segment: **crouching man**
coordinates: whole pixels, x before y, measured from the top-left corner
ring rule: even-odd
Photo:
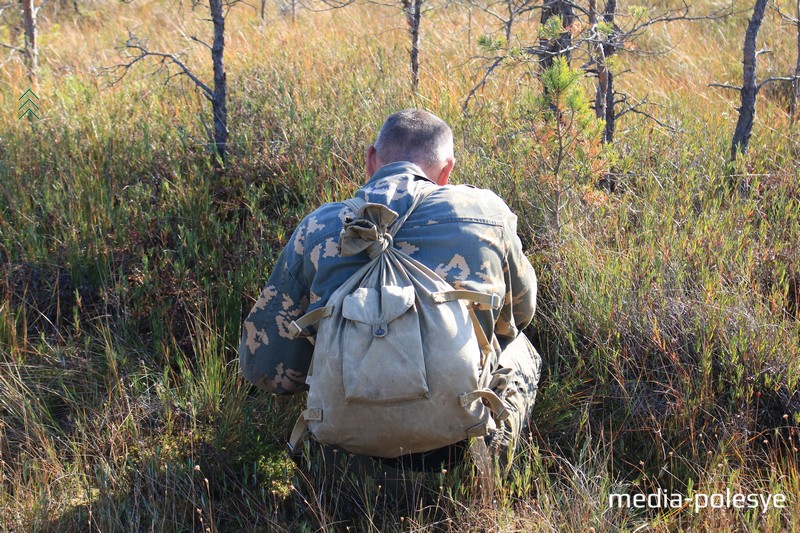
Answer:
[[[491,374],[475,398],[482,399],[490,388],[492,411],[498,416],[480,440],[505,463],[514,450],[534,404],[542,361],[521,330],[531,322],[535,309],[537,280],[516,233],[517,218],[495,193],[465,185],[448,185],[455,164],[452,131],[444,121],[426,111],[411,109],[389,115],[376,140],[366,151],[366,173],[370,178],[357,195],[363,203],[377,208],[377,218],[408,215],[391,238],[378,236],[382,248],[375,250],[375,244],[360,253],[344,253],[341,240],[356,214],[352,203],[339,202],[322,205],[302,221],[283,250],[264,289],[244,323],[240,350],[241,370],[247,379],[265,391],[287,395],[306,390],[306,379],[309,374],[315,347],[307,338],[297,338],[297,320],[316,309],[325,309],[333,293],[373,258],[391,246],[435,272],[461,295],[480,293],[491,296],[492,305],[475,306],[469,333],[484,339]],[[399,458],[403,467],[436,469],[458,443]],[[360,235],[369,233],[360,226],[352,230]],[[380,327],[372,332],[378,337],[385,333]],[[370,425],[364,425],[363,432],[374,430]]]

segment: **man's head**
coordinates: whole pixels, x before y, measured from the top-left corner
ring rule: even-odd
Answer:
[[[392,114],[388,117],[381,129],[377,139],[367,150],[367,173],[370,177],[382,166],[399,161],[409,161],[419,166],[430,179],[441,185],[446,185],[454,165],[453,137],[452,130],[443,120],[426,111],[418,109],[409,109]]]

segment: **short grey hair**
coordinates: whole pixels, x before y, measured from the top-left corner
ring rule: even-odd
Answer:
[[[453,134],[451,128],[443,120],[429,112],[419,109],[406,109],[389,116],[383,125],[374,146],[380,159],[386,164],[401,161],[408,161],[426,166],[437,166],[454,157],[453,146]]]

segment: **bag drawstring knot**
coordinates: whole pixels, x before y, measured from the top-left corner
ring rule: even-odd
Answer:
[[[390,233],[385,233],[379,237],[377,241],[373,242],[367,249],[369,255],[369,259],[373,260],[388,249],[393,246],[393,239]]]

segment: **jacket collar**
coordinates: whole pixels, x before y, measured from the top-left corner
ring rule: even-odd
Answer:
[[[385,165],[376,171],[374,175],[368,180],[368,184],[390,176],[401,175],[410,175],[422,177],[429,181],[433,182],[421,169],[419,166],[411,162],[405,161],[400,161]]]

